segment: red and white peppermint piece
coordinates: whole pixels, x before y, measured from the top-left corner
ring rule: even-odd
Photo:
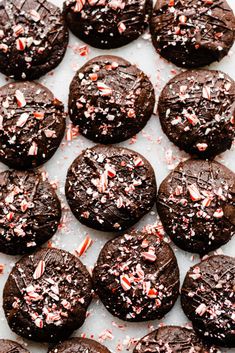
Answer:
[[[212,199],[213,198],[206,197],[203,201],[202,199],[202,203],[201,203],[203,207],[209,207],[211,203]]]
[[[179,17],[179,21],[181,24],[185,24],[187,21],[187,17],[184,15],[180,15]]]
[[[127,291],[131,289],[131,283],[130,279],[128,275],[124,274],[125,275],[121,275],[120,278],[120,283],[122,287],[125,291]]]
[[[82,57],[87,56],[89,51],[89,50],[87,45],[82,45],[84,46],[80,46],[78,49],[79,55]]]
[[[22,212],[26,212],[29,206],[28,202],[27,202],[24,198],[21,203],[21,210]]]
[[[160,299],[156,299],[155,302],[156,307],[160,307],[162,303]]]
[[[23,93],[19,90],[16,90],[15,95],[15,99],[16,97],[18,107],[20,107],[20,108],[25,106],[26,104],[25,98]]]
[[[38,120],[43,120],[45,115],[45,113],[43,112],[34,112],[33,114],[35,119],[36,118]]]
[[[177,27],[174,27],[174,33],[177,35],[181,34],[181,29],[178,25]]]
[[[135,157],[133,163],[134,161],[134,165],[137,167],[143,166],[144,165],[144,161],[139,157]]]
[[[3,53],[7,53],[9,48],[8,45],[7,45],[3,43],[1,43],[0,46],[0,51],[5,52]]]
[[[148,252],[142,252],[141,255],[144,259],[151,262],[155,262],[156,260],[155,249],[153,247],[149,247],[149,248]]]
[[[114,168],[115,167],[113,167],[108,164],[107,165],[106,163],[105,168],[108,174],[108,177],[113,178],[116,176],[116,172]]]
[[[31,11],[30,9],[30,14],[33,21],[35,22],[39,22],[41,18],[40,14],[35,10],[33,8]]]
[[[73,10],[75,11],[73,12],[81,12],[81,11],[83,8],[85,4],[86,0],[76,0],[76,3]]]
[[[97,81],[98,77],[98,74],[96,73],[93,73],[89,74],[89,78],[92,79],[90,80],[94,82]]]
[[[152,288],[148,291],[148,293],[147,294],[149,298],[154,299],[157,297],[158,293],[156,289]]]
[[[23,127],[27,121],[29,117],[29,114],[27,113],[23,113],[18,119],[16,125],[18,127]]]
[[[86,252],[88,248],[92,245],[93,241],[88,234],[85,239],[82,242],[78,248],[78,249],[75,250],[75,253],[80,257]]]
[[[206,4],[211,5],[213,4],[213,0],[203,0]]]
[[[99,192],[102,193],[104,193],[106,191],[108,184],[108,174],[106,170],[100,175],[100,177],[99,182],[97,187]]]
[[[61,302],[62,305],[65,309],[70,310],[71,309],[71,305],[67,300],[63,299]]]
[[[224,212],[223,212],[222,208],[220,208],[216,210],[213,214],[214,217],[217,218],[222,218],[224,216]]]
[[[119,22],[118,26],[118,30],[121,35],[126,29],[126,27],[124,23],[123,22]]]
[[[36,156],[38,152],[38,148],[37,143],[33,141],[31,146],[28,152],[28,155],[31,156]]]
[[[97,87],[99,91],[102,96],[110,96],[112,93],[112,89],[103,82],[102,81],[98,81],[97,83]]]
[[[194,114],[187,114],[186,116],[189,123],[193,125],[194,126],[199,123],[199,121],[198,117]]]
[[[136,116],[135,110],[133,109],[129,109],[127,113],[127,116],[130,118],[135,118]]]
[[[197,201],[202,199],[202,195],[201,195],[199,190],[198,189],[196,184],[195,183],[190,185],[187,188],[188,192],[189,190],[190,196],[192,201]]]
[[[36,280],[40,278],[43,274],[45,270],[45,262],[44,260],[40,260],[37,266],[33,275],[33,278]]]
[[[208,148],[208,144],[206,143],[198,143],[196,146],[199,151],[204,151]]]
[[[201,304],[197,307],[195,311],[197,315],[198,314],[199,316],[203,316],[206,311],[207,311],[207,307],[206,305],[202,303],[203,304]]]
[[[123,207],[124,203],[123,204],[123,199],[120,195],[116,202],[117,208],[119,208]]]
[[[113,69],[117,69],[115,68],[119,67],[119,64],[116,62],[112,62],[111,64],[111,68]]]
[[[13,212],[9,212],[6,216],[7,220],[10,221],[13,219],[14,215],[14,213]]]
[[[20,24],[17,25],[13,27],[13,31],[14,35],[18,37],[20,35],[24,33],[24,29],[22,25]]]
[[[147,248],[149,246],[149,242],[146,238],[144,239],[143,240],[141,244],[142,249],[143,248]]]
[[[43,320],[40,318],[36,318],[34,322],[35,322],[35,325],[39,328],[43,328]]]
[[[17,50],[22,51],[24,51],[26,47],[27,43],[27,39],[23,37],[21,37],[17,39],[16,42],[16,46]]]
[[[210,100],[211,100],[211,94],[210,87],[208,86],[203,86],[202,93],[203,98]]]

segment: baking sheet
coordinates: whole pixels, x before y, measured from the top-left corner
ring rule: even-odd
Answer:
[[[135,64],[149,75],[155,88],[157,99],[164,84],[180,70],[162,59],[155,51],[151,43],[148,33],[125,47],[114,50],[100,50],[88,47],[88,55],[83,57],[79,54],[84,43],[70,33],[70,43],[65,57],[61,65],[55,70],[44,77],[39,81],[54,92],[55,96],[67,104],[69,85],[77,69],[81,67],[86,61],[98,55],[112,54],[121,56]],[[95,144],[81,136],[77,135],[74,129],[74,138],[71,142],[65,138],[59,149],[52,159],[44,165],[42,169],[47,171],[51,182],[57,186],[57,192],[62,202],[63,208],[63,218],[62,227],[52,239],[52,243],[57,247],[73,252],[79,245],[88,233],[93,241],[93,245],[81,259],[89,268],[93,266],[101,248],[113,235],[92,230],[80,224],[70,212],[64,196],[64,184],[67,170],[72,162],[83,149]],[[179,299],[173,309],[160,321],[154,321],[143,323],[127,323],[117,319],[107,312],[103,306],[98,300],[94,300],[89,308],[89,315],[84,325],[78,330],[74,332],[73,336],[79,336],[84,335],[89,338],[94,338],[104,344],[112,351],[121,352],[132,351],[135,342],[160,324],[171,324],[184,325],[189,323],[180,306]],[[143,154],[152,164],[154,168],[158,185],[182,158],[190,157],[186,153],[180,152],[178,148],[173,145],[162,132],[157,116],[153,115],[145,128],[134,138],[120,144]],[[32,353],[46,353],[48,344],[39,344],[25,340],[11,332],[6,321],[2,308],[2,292],[7,276],[18,257],[8,256],[0,253],[0,263],[5,265],[4,274],[0,275],[0,338],[12,339],[26,345]],[[200,261],[198,255],[187,253],[181,250],[171,243],[177,257],[180,268],[181,282],[190,266]],[[211,64],[209,69],[219,69],[225,72],[235,79],[235,44],[228,56],[219,63]],[[230,150],[216,158],[235,172],[235,146]],[[157,219],[155,208],[135,226],[139,229],[146,225],[155,223]],[[235,255],[235,238],[216,252],[228,255]],[[63,0],[50,0],[55,4],[62,7]],[[0,74],[0,85],[6,84],[6,78]],[[231,7],[235,10],[235,0],[228,0]],[[70,123],[68,118],[67,125],[68,136],[70,133]],[[227,349],[226,353],[235,353],[235,349]],[[0,171],[7,169],[4,165],[0,163]]]

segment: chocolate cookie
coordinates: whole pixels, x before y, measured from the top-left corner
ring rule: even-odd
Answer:
[[[48,89],[40,84],[32,82],[21,82],[8,84],[0,88],[0,161],[13,168],[18,169],[25,169],[39,166],[51,158],[59,146],[64,134],[65,128],[65,116],[63,104],[58,100],[54,96]]]
[[[234,292],[235,286],[235,258],[218,254],[217,256],[212,256],[191,268],[186,275],[181,292],[181,301],[183,310],[189,319],[192,320],[195,331],[204,339],[211,343],[223,346],[235,347],[235,315],[234,310],[235,296]]]
[[[22,254],[31,251],[36,247],[42,244],[51,238],[58,228],[61,216],[61,209],[60,202],[54,190],[48,181],[40,174],[33,171],[22,172],[18,171],[7,171],[0,173],[0,251],[10,255]]]
[[[157,0],[150,23],[150,27],[153,44],[160,55],[177,66],[190,68],[204,66],[216,61],[220,61],[228,52],[232,46],[235,38],[235,18],[232,10],[225,0]]]
[[[3,306],[8,323],[13,332],[21,336],[35,341],[46,342],[52,342],[66,339],[71,335],[73,331],[79,328],[85,320],[87,308],[91,300],[91,291],[92,285],[90,276],[87,270],[80,260],[68,252],[61,250],[44,248],[31,255],[24,256],[13,268],[4,287],[3,298]]]
[[[69,106],[70,117],[73,123],[79,126],[79,131],[88,138],[94,141],[102,143],[116,143],[127,139],[133,136],[142,129],[150,118],[153,112],[155,102],[154,89],[148,77],[140,70],[136,66],[132,65],[127,61],[117,56],[99,56],[89,61],[78,71],[73,80],[70,87]]]
[[[176,258],[170,246],[157,236],[143,233],[133,233],[120,236],[108,242],[102,249],[93,272],[93,279],[94,287],[101,300],[107,309],[112,314],[125,321],[144,321],[158,319],[162,318],[173,306],[177,298],[179,290],[179,271]]]
[[[95,48],[108,49],[120,47],[126,45],[139,37],[143,33],[147,26],[152,10],[152,0],[90,0],[87,2],[83,0],[68,0],[64,2],[64,15],[67,23],[72,32],[79,38]]]
[[[9,340],[5,339],[0,339],[0,349],[1,353],[28,353],[30,352],[21,345],[14,341]]]
[[[235,106],[235,82],[227,75],[222,72],[213,70],[201,70],[197,71],[187,71],[176,76],[168,82],[161,93],[158,105],[158,110],[162,128],[170,140],[180,148],[191,154],[196,154],[203,158],[212,158],[216,155],[230,149],[235,135],[235,124],[234,120]]]
[[[48,353],[100,353],[110,353],[110,351],[104,346],[98,342],[94,340],[91,339],[74,337],[57,345],[51,349],[49,349]]]
[[[110,146],[108,147],[100,145],[84,151],[78,156],[70,167],[68,171],[65,190],[68,203],[76,218],[82,223],[94,229],[105,231],[120,231],[132,226],[144,216],[151,209],[155,202],[156,198],[156,183],[153,169],[149,162],[140,154],[126,148]]]
[[[51,3],[45,0],[1,0],[0,5],[0,71],[6,75],[19,80],[25,79],[32,80],[40,77],[53,69],[59,65],[63,58],[68,44],[68,31],[60,9]]]
[[[149,334],[143,337],[137,344],[133,352],[134,353],[144,353],[155,352],[168,353],[172,352],[179,353],[209,353],[208,347],[205,346],[199,337],[197,337],[193,330],[182,327],[176,326],[164,326],[153,331]]]
[[[204,254],[219,247],[228,242],[231,237],[235,234],[235,174],[230,170],[219,163],[199,160],[189,160],[179,164],[160,185],[157,203],[157,209],[166,232],[177,245],[184,250]]]

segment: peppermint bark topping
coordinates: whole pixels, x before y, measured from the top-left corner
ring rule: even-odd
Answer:
[[[67,328],[67,323],[70,322],[68,330],[71,330],[71,326],[75,328],[84,321],[87,307],[91,299],[91,279],[86,269],[78,259],[69,253],[56,249],[43,249],[25,258],[16,264],[11,274],[13,281],[12,287],[15,295],[12,304],[12,308],[15,312],[24,316],[25,323],[21,322],[21,333],[26,337],[30,337],[31,333],[33,338],[42,337],[47,341],[58,340],[61,333],[61,327]],[[81,315],[78,319],[73,319],[74,311]],[[69,332],[66,333],[62,337],[67,337]],[[14,314],[12,319],[14,322]]]
[[[96,229],[109,230],[113,231],[124,229],[135,223],[141,216],[141,215],[149,210],[154,202],[155,182],[153,171],[148,162],[135,152],[128,150],[114,147],[107,149],[101,146],[97,146],[92,149],[88,149],[75,160],[68,172],[66,187],[66,195],[72,210],[77,218],[83,223],[87,224]],[[111,213],[107,212],[108,209],[113,209]]]
[[[176,298],[178,289],[178,269],[175,257],[167,244],[163,242],[157,234],[134,233],[121,236],[107,243],[101,252],[96,266],[93,273],[95,287],[100,298],[108,310],[114,315],[122,319],[130,321],[139,321],[162,317],[167,310],[168,305],[172,306]],[[143,248],[147,250],[143,254]]]
[[[196,160],[189,160],[180,164],[163,182],[160,187],[157,208],[166,231],[174,242],[185,249],[194,252],[205,253],[216,248],[225,243],[235,234],[234,211],[235,204],[234,193],[235,180],[234,173],[219,163]]]

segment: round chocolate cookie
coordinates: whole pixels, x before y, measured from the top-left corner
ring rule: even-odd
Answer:
[[[90,0],[86,2],[85,0],[68,0],[64,2],[64,15],[67,23],[72,32],[79,38],[94,47],[104,49],[109,49],[123,46],[138,38],[144,31],[147,27],[150,16],[152,12],[152,0]]]
[[[168,353],[209,353],[208,347],[205,347],[203,343],[200,338],[196,336],[195,332],[191,329],[188,329],[184,327],[174,326],[164,326],[153,331],[149,334],[143,337],[137,344],[133,352],[134,353],[147,353],[151,352]]]
[[[25,172],[8,170],[4,172],[0,173],[0,251],[10,255],[22,254],[34,250],[34,248],[42,244],[51,238],[58,228],[61,216],[61,207],[60,202],[54,190],[48,181],[40,174],[33,171],[29,171]]]
[[[13,268],[4,287],[3,298],[3,306],[8,323],[13,332],[21,336],[35,341],[46,342],[52,342],[66,339],[71,335],[73,331],[79,328],[85,320],[87,308],[91,300],[91,293],[92,285],[90,276],[87,270],[80,260],[71,254],[62,250],[51,248],[44,248],[31,255],[24,256]]]
[[[65,116],[63,104],[58,100],[54,96],[48,89],[40,84],[32,82],[19,82],[8,84],[0,88],[0,161],[12,168],[19,169],[26,169],[39,166],[51,158],[58,148],[65,132]]]
[[[93,281],[95,290],[108,311],[115,316],[126,321],[146,321],[162,318],[173,306],[178,296],[179,290],[179,271],[176,258],[170,246],[154,234],[135,233],[120,236],[108,242],[102,249],[93,272]]]
[[[155,103],[154,89],[148,77],[140,70],[136,66],[132,65],[127,61],[117,56],[99,56],[89,61],[78,71],[73,80],[70,87],[69,106],[70,117],[73,123],[79,126],[79,131],[88,138],[94,141],[106,144],[109,143],[116,143],[127,139],[133,136],[143,128],[152,115]]]
[[[96,341],[91,339],[74,337],[75,338],[68,339],[68,340],[58,344],[51,349],[49,349],[48,353],[110,353],[110,351],[103,345]]]
[[[215,61],[219,61],[226,55],[233,44],[235,37],[235,18],[232,10],[225,0],[157,0],[150,23],[150,28],[153,44],[159,54],[166,59],[178,66],[191,68],[205,66]]]
[[[160,185],[157,201],[157,209],[165,230],[177,246],[187,251],[204,254],[217,248],[228,242],[235,233],[235,174],[220,163],[200,160],[188,160],[179,164]]]
[[[181,292],[181,299],[182,307],[186,315],[193,323],[195,331],[205,340],[213,344],[217,344],[222,346],[235,347],[235,315],[234,311],[235,295],[235,258],[218,254],[217,256],[212,256],[191,268],[186,275]]]
[[[65,189],[67,200],[72,211],[76,218],[82,223],[91,228],[104,231],[118,231],[126,229],[132,226],[150,211],[156,200],[156,182],[153,169],[149,162],[140,154],[126,148],[99,145],[84,151],[78,156],[70,167],[68,171]]]
[[[211,158],[231,148],[235,133],[234,112],[235,114],[235,82],[227,75],[222,72],[213,70],[201,70],[197,71],[187,71],[176,76],[167,83],[160,96],[158,106],[158,110],[162,128],[170,140],[180,148],[191,154],[196,154],[202,158]]]
[[[29,353],[29,351],[23,347],[23,346],[16,342],[11,340],[4,339],[0,339],[0,352],[3,353]]]
[[[51,3],[45,0],[0,0],[0,71],[6,75],[19,80],[25,79],[32,80],[40,77],[53,69],[59,65],[63,58],[68,44],[68,31],[60,9]]]

